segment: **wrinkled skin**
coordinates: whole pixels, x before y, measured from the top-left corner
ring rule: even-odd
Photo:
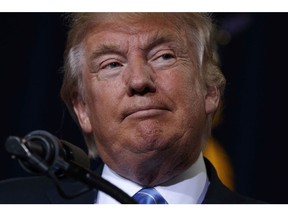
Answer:
[[[102,19],[101,23],[92,27],[84,39],[86,64],[82,75],[85,89],[85,95],[83,101],[79,99],[74,101],[74,108],[84,133],[93,133],[99,154],[103,160],[109,167],[120,175],[142,185],[148,185],[153,186],[161,184],[179,174],[193,164],[198,157],[209,134],[209,120],[213,112],[218,108],[219,94],[216,87],[207,88],[196,66],[196,55],[191,43],[187,40],[186,31],[178,29],[176,25],[168,21],[145,18],[126,24],[124,19]]]

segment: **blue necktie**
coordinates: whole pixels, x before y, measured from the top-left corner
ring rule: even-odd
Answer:
[[[141,190],[136,193],[133,197],[139,204],[168,204],[167,202],[160,194],[155,188],[142,188]]]

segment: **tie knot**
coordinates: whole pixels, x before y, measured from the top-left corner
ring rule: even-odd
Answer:
[[[133,197],[139,204],[168,204],[167,202],[155,188],[143,188],[137,192]]]

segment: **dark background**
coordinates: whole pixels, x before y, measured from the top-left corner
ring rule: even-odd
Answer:
[[[288,14],[284,13],[217,13],[213,15],[219,28],[218,38],[220,58],[222,63],[222,69],[227,79],[227,85],[224,100],[224,106],[221,123],[213,131],[213,135],[223,146],[229,154],[235,173],[235,190],[243,194],[272,203],[288,203],[288,184],[288,173],[286,169],[287,160],[286,151],[288,150],[287,133],[288,68],[288,32],[287,28]],[[62,79],[61,70],[67,29],[62,14],[54,13],[0,13],[0,82],[1,102],[0,109],[1,121],[0,144],[0,180],[15,177],[29,175],[6,152],[4,144],[8,136],[14,135],[22,137],[34,130],[46,130],[67,141],[86,149],[80,132],[61,101],[59,93]]]

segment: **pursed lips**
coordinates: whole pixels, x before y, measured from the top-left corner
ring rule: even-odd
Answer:
[[[148,118],[156,115],[160,115],[169,110],[166,106],[160,105],[147,105],[143,106],[135,106],[130,108],[126,111],[124,115],[124,119],[128,117],[141,118]]]

